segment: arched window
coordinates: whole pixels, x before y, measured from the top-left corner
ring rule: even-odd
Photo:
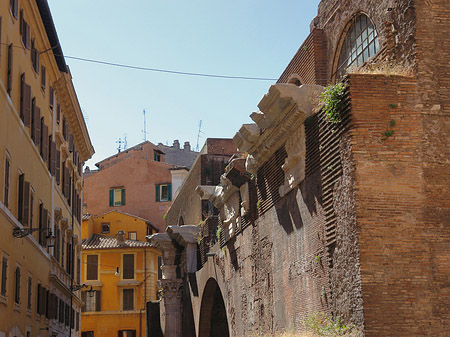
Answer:
[[[374,56],[378,52],[380,48],[377,35],[377,32],[371,20],[364,14],[360,14],[353,19],[347,32],[340,51],[336,73],[336,77],[339,78],[345,74],[347,69],[352,66],[360,66]]]

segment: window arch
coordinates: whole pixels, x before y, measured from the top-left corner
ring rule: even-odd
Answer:
[[[343,76],[346,72],[346,70],[352,66],[360,66],[377,54],[380,48],[377,32],[373,23],[365,14],[360,14],[352,19],[351,23],[341,47],[336,72],[336,77],[339,78]]]

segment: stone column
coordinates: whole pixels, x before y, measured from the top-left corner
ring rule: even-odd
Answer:
[[[166,233],[159,233],[147,236],[147,241],[154,245],[158,249],[162,252],[162,279],[157,282],[162,296],[160,308],[161,327],[165,337],[176,337],[182,335],[182,305],[181,301],[182,297],[182,291],[183,281],[177,278],[176,271],[177,266],[175,264],[176,248],[172,242],[172,238]]]

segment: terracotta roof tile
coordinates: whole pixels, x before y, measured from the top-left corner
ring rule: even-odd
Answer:
[[[97,234],[93,234],[90,238],[82,240],[82,249],[86,250],[91,249],[101,249],[124,248],[132,248],[149,247],[153,247],[153,245],[147,242],[132,240],[126,240],[120,244],[116,237],[105,236]]]

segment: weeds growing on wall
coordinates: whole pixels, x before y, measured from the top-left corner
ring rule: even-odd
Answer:
[[[327,86],[323,92],[320,97],[320,102],[325,103],[322,109],[326,115],[329,121],[333,123],[338,123],[341,119],[340,112],[344,104],[345,86],[343,83],[339,83]]]
[[[317,336],[321,336],[334,337],[340,336],[357,337],[362,336],[361,332],[357,330],[353,324],[346,324],[338,317],[332,318],[325,313],[321,312],[312,314],[305,318],[304,322],[307,329],[312,333]]]

